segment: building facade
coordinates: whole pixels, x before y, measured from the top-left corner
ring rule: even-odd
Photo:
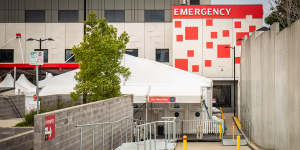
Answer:
[[[9,69],[15,64],[28,64],[30,52],[39,50],[39,43],[35,41],[25,41],[29,38],[40,39],[52,38],[55,41],[45,41],[41,45],[45,55],[44,60],[47,65],[55,69],[57,63],[61,66],[70,66],[74,61],[71,50],[73,46],[79,44],[82,39],[84,33],[83,29],[84,11],[87,15],[91,10],[95,11],[100,18],[106,18],[110,24],[114,25],[120,33],[126,31],[130,37],[130,41],[127,45],[127,53],[136,56],[153,60],[204,76],[208,77],[214,80],[214,95],[217,101],[216,106],[222,106],[232,109],[233,103],[233,54],[232,50],[225,49],[224,45],[236,46],[236,75],[239,76],[240,40],[237,44],[235,40],[249,34],[255,30],[262,26],[262,8],[260,5],[236,6],[225,6],[227,10],[218,6],[210,6],[210,0],[2,0],[0,6],[0,66],[2,70]],[[189,15],[190,8],[194,9],[194,14]],[[84,2],[86,1],[86,9],[84,9]],[[187,10],[187,15],[181,14]],[[204,12],[207,14],[212,13],[212,15],[203,15]],[[219,8],[218,12],[212,8]],[[203,8],[207,10],[201,12]],[[211,12],[207,11],[211,8]],[[244,15],[236,15],[240,13]]]

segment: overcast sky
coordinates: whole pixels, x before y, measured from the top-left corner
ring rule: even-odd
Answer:
[[[273,3],[270,3],[274,0],[211,0],[212,4],[263,4],[264,13],[264,17],[268,16],[270,12],[271,4]]]

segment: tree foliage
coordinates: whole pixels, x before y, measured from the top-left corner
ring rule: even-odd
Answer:
[[[300,19],[300,2],[296,0],[274,0],[273,2],[274,6],[271,9],[272,12],[271,12],[269,16],[265,18],[265,22],[270,25],[271,25],[275,22],[279,22],[281,30],[288,26],[297,20]]]
[[[80,71],[76,73],[75,78],[77,80],[77,84],[74,89],[76,91],[70,94],[75,99],[82,95],[87,95],[87,101],[96,101],[118,96],[120,95],[120,76],[123,76],[125,79],[129,77],[130,73],[129,69],[125,67],[121,66],[121,60],[126,49],[126,45],[129,41],[128,33],[124,32],[118,36],[116,28],[111,25],[108,25],[106,19],[98,19],[95,12],[91,12],[88,16],[88,20],[85,21],[86,29],[86,33],[84,36],[84,40],[78,46],[74,46],[72,49],[76,61],[80,63]]]

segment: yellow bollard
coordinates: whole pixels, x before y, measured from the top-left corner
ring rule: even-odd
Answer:
[[[233,127],[232,136],[233,142],[235,138],[234,129],[235,131],[235,127],[234,123],[232,123]]]
[[[222,121],[223,119],[223,111],[222,107],[220,107],[221,117]]]
[[[222,137],[222,123],[220,123],[220,128],[219,132],[220,130],[219,135],[219,139],[223,138]]]
[[[183,136],[183,150],[187,150],[187,136]]]
[[[237,136],[237,150],[240,150],[240,136]]]

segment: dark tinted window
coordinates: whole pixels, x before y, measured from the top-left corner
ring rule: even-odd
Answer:
[[[200,5],[200,0],[190,0],[190,5]]]
[[[161,62],[169,62],[169,50],[167,49],[156,49],[156,61]]]
[[[25,10],[25,22],[45,22],[45,11],[43,10]]]
[[[48,63],[48,49],[42,49],[41,51],[45,52],[43,53],[44,57],[44,63]],[[40,49],[36,49],[33,51],[40,51]]]
[[[59,10],[58,13],[58,22],[78,22],[78,10]]]
[[[66,49],[65,52],[65,59],[66,63],[70,63],[75,62],[75,57],[73,56],[72,49]]]
[[[164,20],[165,15],[164,14],[164,10],[145,10],[144,13],[145,22],[163,22]]]
[[[125,22],[125,11],[123,10],[105,10],[104,15],[108,22]]]
[[[14,51],[11,49],[0,49],[0,62],[3,63],[13,63],[14,61]]]
[[[138,57],[138,49],[126,49],[126,54],[131,55],[137,57]]]

